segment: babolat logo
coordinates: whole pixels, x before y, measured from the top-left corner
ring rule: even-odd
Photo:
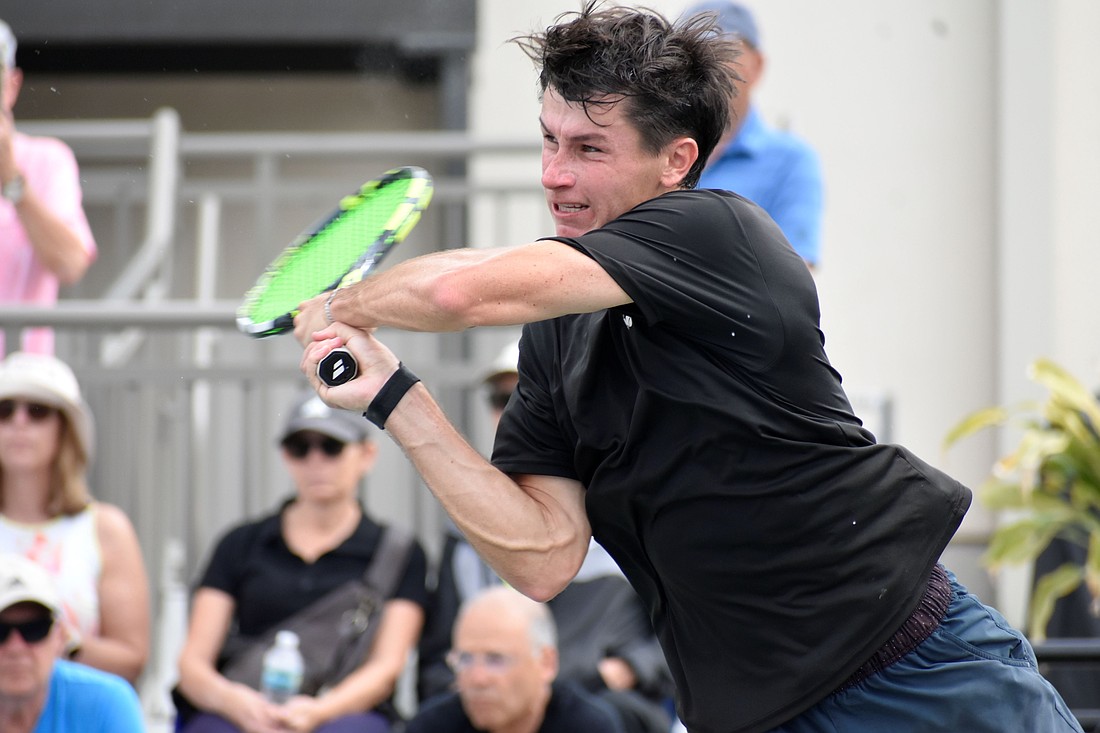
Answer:
[[[344,358],[340,357],[333,366],[331,375],[333,379],[338,379],[347,369]]]

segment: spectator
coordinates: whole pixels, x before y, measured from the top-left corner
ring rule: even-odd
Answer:
[[[82,194],[76,161],[72,151],[59,139],[26,136],[16,130],[12,112],[22,85],[23,73],[16,65],[16,40],[9,26],[0,19],[0,302],[42,304],[55,304],[60,284],[70,285],[80,280],[95,257],[96,247],[82,205]],[[50,329],[38,328],[25,331],[22,350],[38,353],[53,353],[53,333]],[[5,352],[4,334],[0,331],[0,357]]]
[[[718,24],[723,32],[740,41],[741,53],[734,67],[740,79],[736,84],[736,93],[731,99],[731,121],[727,133],[720,141],[702,174],[697,187],[730,190],[757,203],[775,220],[792,246],[811,267],[819,264],[823,190],[822,176],[817,154],[807,143],[790,133],[770,127],[752,101],[752,93],[763,74],[766,59],[762,49],[758,27],[752,14],[744,5],[726,0],[708,0],[687,11],[688,16],[706,12],[716,14]]]
[[[0,559],[0,730],[8,733],[143,733],[144,727],[138,698],[132,686],[116,675],[58,658],[65,646],[65,637],[58,622],[61,612],[61,600],[49,576],[41,566],[19,555],[1,554]]]
[[[554,621],[545,607],[504,586],[497,586],[483,591],[464,604],[455,625],[453,647],[447,659],[455,671],[458,691],[428,702],[408,725],[406,733],[464,733],[478,731],[493,733],[622,733],[618,719],[610,709],[578,688],[556,680],[558,667]]]
[[[263,634],[338,587],[362,577],[387,529],[367,515],[357,495],[361,480],[374,466],[378,448],[368,435],[368,423],[358,415],[330,409],[313,394],[305,394],[292,405],[281,439],[281,455],[297,491],[275,514],[233,528],[218,542],[194,597],[188,635],[179,661],[180,673],[177,701],[186,733],[208,733],[214,731],[297,731],[378,733],[389,730],[395,714],[390,703],[398,679],[420,634],[426,602],[424,551],[414,542],[393,596],[384,605],[377,634],[367,658],[356,671],[315,696],[299,695],[282,704],[268,701],[259,691],[220,674],[231,628],[246,640]]]
[[[52,356],[17,352],[0,361],[0,551],[23,555],[42,565],[55,579],[61,598],[61,631],[70,658],[136,682],[147,660],[150,631],[148,582],[138,538],[127,515],[116,506],[95,501],[88,490],[86,471],[94,452],[93,422],[76,378],[69,366]]]

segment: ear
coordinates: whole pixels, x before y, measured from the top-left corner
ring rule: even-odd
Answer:
[[[679,137],[670,142],[666,148],[665,165],[661,180],[663,185],[670,188],[678,188],[680,183],[687,174],[699,156],[698,144],[692,137]]]
[[[364,475],[370,472],[373,468],[377,459],[378,453],[378,446],[376,442],[372,440],[366,440],[359,444],[361,453],[360,462],[361,471]]]
[[[5,71],[0,66],[0,73],[6,73],[6,79],[0,79],[0,91],[2,91],[2,95],[0,95],[0,109],[10,110],[15,106],[21,87],[23,80],[23,74],[21,69],[17,67],[12,68]]]
[[[746,47],[740,59],[741,65],[738,71],[745,81],[744,88],[751,89],[756,85],[763,75],[765,67],[765,57],[762,52],[752,48]]]
[[[557,676],[559,669],[559,661],[558,652],[556,648],[552,646],[543,646],[538,654],[538,665],[544,680],[548,683],[552,682]]]

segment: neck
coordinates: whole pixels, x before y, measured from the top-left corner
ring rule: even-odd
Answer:
[[[29,733],[35,729],[44,706],[46,694],[45,689],[31,696],[12,699],[0,697],[0,729],[6,733]]]
[[[354,532],[362,515],[358,502],[351,500],[336,501],[329,503],[305,502],[299,499],[284,511],[282,522],[284,540],[292,551],[307,562],[313,562],[325,553],[336,548]]]
[[[10,519],[23,522],[40,522],[50,518],[47,509],[47,497],[49,496],[50,470],[36,470],[14,471],[5,468],[0,483],[2,490],[0,497],[0,511]]]
[[[532,703],[524,717],[492,731],[492,733],[538,733],[543,723],[551,695],[551,689],[548,685],[542,691],[538,698]]]
[[[322,502],[308,501],[298,498],[287,509],[287,517],[299,525],[319,529],[326,529],[346,523],[353,517],[357,523],[361,512],[359,502],[353,498]]]

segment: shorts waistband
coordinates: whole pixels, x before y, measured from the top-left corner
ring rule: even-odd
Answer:
[[[886,643],[881,647],[835,690],[833,694],[846,690],[885,669],[913,650],[929,637],[940,625],[947,612],[952,596],[950,581],[942,565],[936,564],[932,570],[924,593],[917,607]]]

